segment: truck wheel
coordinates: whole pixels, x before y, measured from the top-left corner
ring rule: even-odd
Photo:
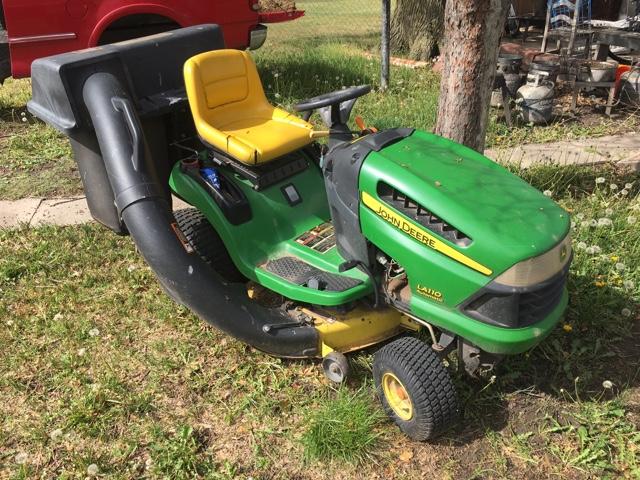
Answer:
[[[175,211],[174,216],[180,229],[184,234],[191,245],[201,258],[206,262],[221,276],[228,282],[236,283],[238,282],[245,283],[247,280],[238,270],[232,260],[222,240],[216,231],[203,214],[195,208],[188,208]]]
[[[456,391],[449,374],[438,355],[425,343],[414,337],[404,337],[386,345],[376,353],[373,365],[374,381],[379,398],[386,412],[407,436],[418,441],[422,441],[434,438],[450,427],[456,421],[459,409]]]

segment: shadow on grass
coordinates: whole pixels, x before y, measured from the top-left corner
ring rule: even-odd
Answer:
[[[299,46],[302,41],[306,47],[313,48],[319,48],[329,44],[344,44],[354,49],[371,50],[379,48],[380,44],[380,32],[371,31],[356,33],[346,33],[342,32],[337,34],[335,32],[320,34],[313,32],[296,37],[295,41],[289,39],[286,31],[280,31],[271,35],[270,43],[265,46],[268,48],[290,48]]]

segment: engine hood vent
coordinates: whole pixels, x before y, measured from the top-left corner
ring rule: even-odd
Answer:
[[[443,220],[426,208],[395,188],[384,182],[378,182],[377,193],[380,199],[395,209],[424,227],[443,238],[457,245],[465,247],[472,243],[472,239],[461,231]]]

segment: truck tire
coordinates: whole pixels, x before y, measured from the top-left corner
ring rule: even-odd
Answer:
[[[180,209],[174,213],[178,226],[198,255],[206,262],[225,280],[232,283],[244,283],[248,280],[238,270],[232,260],[222,240],[216,231],[203,214],[196,208]]]
[[[448,372],[437,353],[422,341],[414,337],[403,337],[388,344],[379,350],[374,357],[373,370],[374,380],[377,392],[384,409],[404,433],[414,440],[423,441],[435,438],[453,425],[457,420],[459,408],[457,396],[454,385]]]
[[[4,23],[0,27],[0,84],[4,83],[4,80],[12,75],[11,69],[10,52],[7,34],[7,32],[4,28]]]

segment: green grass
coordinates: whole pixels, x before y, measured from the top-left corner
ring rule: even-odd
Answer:
[[[371,50],[378,48],[380,42],[381,14],[381,6],[379,2],[344,0],[296,0],[296,8],[306,11],[305,16],[293,22],[280,24],[273,24],[269,26],[269,32],[265,50],[277,48],[283,44],[304,45],[308,47],[314,47],[329,43],[344,43],[352,45],[360,49]]]
[[[463,421],[433,444],[410,443],[387,419],[382,419],[371,385],[370,351],[351,356],[357,374],[348,386],[332,391],[316,362],[276,360],[251,349],[209,327],[166,297],[128,238],[118,237],[95,225],[0,231],[0,461],[0,478],[84,478],[93,463],[105,478],[371,478],[376,475],[392,478],[635,478],[640,475],[640,358],[640,230],[630,217],[640,219],[637,178],[621,176],[611,169],[540,167],[519,174],[572,211],[575,255],[569,287],[571,299],[566,318],[550,337],[530,352],[506,359],[488,379],[471,380],[460,374],[453,375],[464,407]],[[592,228],[591,220],[611,219]],[[634,182],[623,196],[624,184]]]
[[[16,81],[9,78],[0,89],[0,199],[17,199],[27,197],[76,195],[81,193],[80,181],[68,141],[64,136],[33,118],[26,110],[26,102],[30,99],[31,80]]]
[[[379,435],[377,428],[381,422],[383,415],[380,409],[372,407],[370,389],[360,390],[353,393],[345,389],[339,389],[317,408],[309,412],[305,421],[307,427],[302,439],[306,459],[356,463],[363,465],[371,459],[371,454],[379,440]]]

